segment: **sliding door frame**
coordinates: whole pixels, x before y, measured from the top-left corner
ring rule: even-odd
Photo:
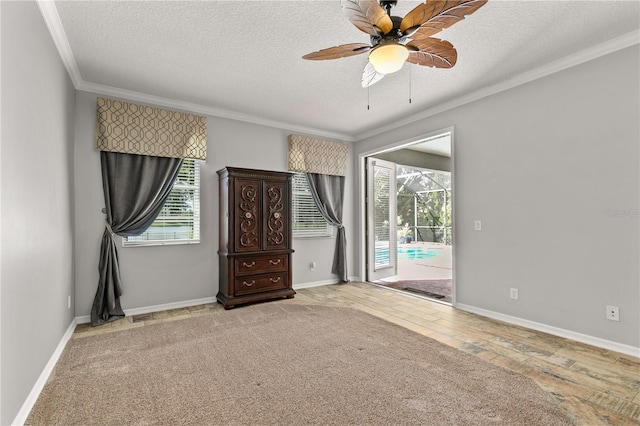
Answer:
[[[457,302],[456,293],[457,282],[456,277],[456,226],[457,208],[456,204],[457,192],[455,188],[455,138],[454,127],[452,126],[438,130],[366,151],[359,154],[357,159],[358,179],[358,209],[359,223],[358,230],[359,238],[358,242],[359,246],[358,254],[359,258],[359,275],[362,281],[366,281],[367,273],[367,243],[366,238],[367,218],[366,197],[367,193],[366,188],[366,181],[367,179],[366,168],[367,157],[386,152],[398,150],[430,138],[450,132],[451,142],[451,188],[453,195],[451,201],[452,215],[451,220],[452,232],[451,236],[452,246],[452,306],[455,307]]]

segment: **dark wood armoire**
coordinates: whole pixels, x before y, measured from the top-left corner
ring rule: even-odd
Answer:
[[[292,287],[291,256],[293,252],[291,245],[291,173],[228,167],[218,171],[219,179],[219,290],[216,298],[227,310],[237,305],[285,297],[290,299],[296,294]]]

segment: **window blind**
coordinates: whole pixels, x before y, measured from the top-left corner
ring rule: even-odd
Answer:
[[[200,242],[200,177],[198,161],[191,159],[185,159],[177,177],[176,182],[159,215],[149,228],[141,235],[124,238],[124,246],[170,244],[183,244]]]
[[[333,236],[334,228],[322,216],[318,210],[311,193],[305,173],[295,173],[293,177],[292,188],[292,224],[293,236],[297,238],[328,237]]]

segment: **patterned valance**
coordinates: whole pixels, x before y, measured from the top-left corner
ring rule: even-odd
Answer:
[[[96,148],[102,151],[106,151],[162,157],[179,158],[206,159],[207,139],[207,124],[206,117],[197,115],[103,98],[97,98]]]
[[[346,176],[347,172],[348,162],[349,147],[346,143],[329,141],[319,139],[300,135],[289,135],[289,144],[288,165],[289,171],[295,171],[331,175]]]

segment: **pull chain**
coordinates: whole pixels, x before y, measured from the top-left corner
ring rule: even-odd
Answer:
[[[412,91],[412,80],[411,76],[412,76],[411,70],[412,68],[410,64],[409,67],[409,104],[413,103],[412,102],[412,97],[411,99]]]
[[[367,110],[370,110],[370,96],[369,89],[370,91],[370,86],[367,86]]]

